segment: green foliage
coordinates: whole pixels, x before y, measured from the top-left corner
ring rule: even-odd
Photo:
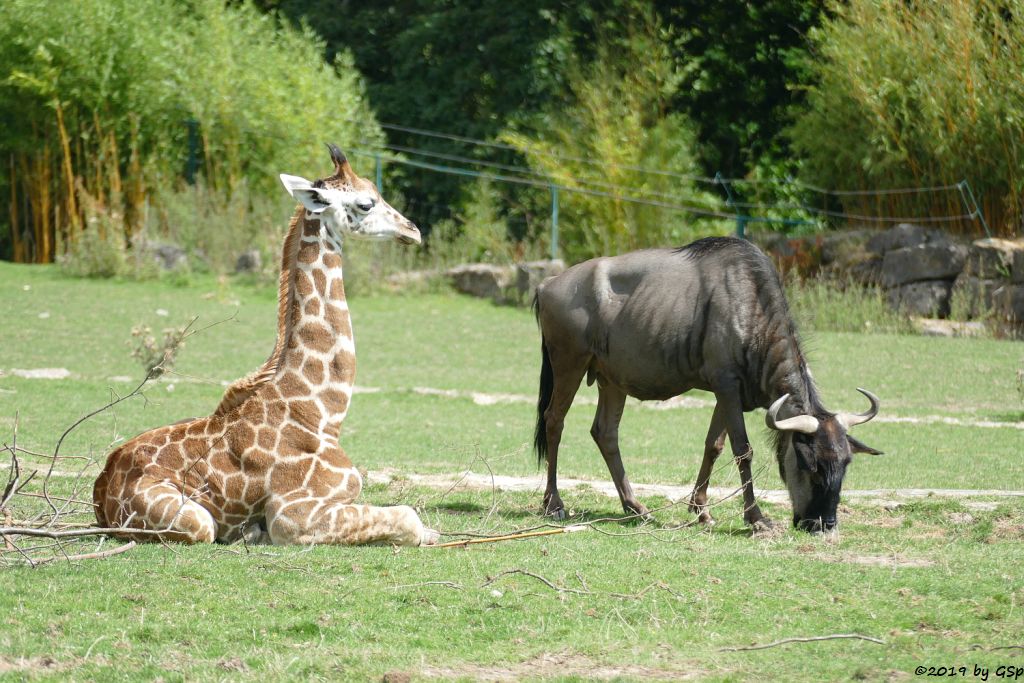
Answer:
[[[682,83],[672,96],[673,107],[685,112],[694,123],[697,138],[696,149],[704,172],[710,176],[720,171],[725,177],[743,177],[760,165],[775,167],[777,178],[793,171],[794,159],[784,132],[803,103],[805,91],[797,85],[807,81],[807,32],[822,20],[822,0],[771,0],[767,2],[749,2],[745,0],[674,0],[657,4],[665,21],[675,28],[672,51],[681,68]]]
[[[815,185],[861,189],[943,185],[969,180],[994,230],[1010,234],[1019,230],[1024,192],[1024,81],[1019,77],[1024,67],[1024,2],[987,0],[907,3],[900,0],[855,0],[830,4],[834,16],[813,34],[817,58],[809,64],[812,79],[807,110],[792,129],[795,146],[806,159],[803,171]],[[844,204],[849,209],[866,208],[895,215],[965,214],[957,191],[936,195],[896,195],[877,207],[878,198],[871,198],[872,206],[861,207],[852,199]],[[973,220],[960,227],[977,231]]]
[[[613,254],[647,246],[681,244],[708,232],[725,232],[728,227],[696,222],[695,215],[717,209],[716,199],[694,188],[684,177],[695,172],[696,164],[692,151],[693,137],[685,118],[667,112],[667,100],[677,88],[678,76],[666,45],[664,30],[651,12],[641,12],[630,18],[628,43],[600,34],[595,48],[597,56],[592,63],[572,62],[567,73],[571,101],[549,109],[532,125],[533,133],[507,132],[503,137],[524,153],[532,167],[558,185],[583,191],[560,191],[560,242],[568,259],[573,261],[601,254]],[[698,213],[667,208],[658,203],[693,206]],[[623,200],[622,196],[646,197],[654,203],[634,203]],[[640,168],[660,169],[674,175],[644,173]]]
[[[240,253],[248,249],[258,249],[267,268],[275,270],[279,268],[280,246],[295,202],[278,186],[271,194],[251,192],[247,182],[238,183],[232,190],[215,190],[201,180],[192,186],[179,186],[174,189],[157,193],[155,197],[159,209],[148,213],[141,241],[152,238],[167,240],[184,248],[194,266],[218,273],[231,272]]]
[[[60,257],[59,262],[62,272],[71,276],[108,278],[124,274],[126,262],[124,242],[121,236],[113,232],[101,234],[99,230],[90,226],[83,231],[78,240],[69,247],[65,254]]]
[[[62,5],[58,22],[50,5],[32,0],[11,0],[0,5],[0,86],[0,155],[7,161],[0,170],[0,193],[21,209],[10,234],[13,255],[27,261],[46,239],[72,246],[83,226],[83,193],[122,217],[124,239],[141,226],[148,203],[155,193],[174,191],[189,154],[188,121],[197,124],[199,170],[209,187],[231,194],[241,185],[259,192],[270,192],[280,171],[314,176],[325,170],[324,140],[348,146],[357,141],[379,141],[381,134],[366,103],[362,82],[347,52],[339,52],[332,64],[324,62],[322,40],[309,29],[281,23],[248,5],[209,0],[170,4],[159,0],[77,0]]]

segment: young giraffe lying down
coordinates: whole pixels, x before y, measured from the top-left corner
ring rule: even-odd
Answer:
[[[348,410],[355,373],[355,355],[350,317],[342,279],[342,244],[345,239],[395,240],[404,244],[420,244],[419,230],[383,200],[374,184],[357,176],[340,150],[331,145],[335,174],[312,183],[296,176],[280,176],[289,193],[301,203],[291,221],[283,249],[279,295],[277,340],[272,354],[257,372],[231,385],[213,414],[144,432],[112,452],[94,487],[97,520],[101,526],[167,531],[158,538],[188,542],[232,542],[242,537],[279,544],[351,544],[386,543],[412,546],[436,543],[438,532],[424,527],[415,511],[409,506],[381,507],[353,504],[363,486],[360,474],[338,444],[339,429]],[[124,533],[118,536],[156,541],[157,535]]]

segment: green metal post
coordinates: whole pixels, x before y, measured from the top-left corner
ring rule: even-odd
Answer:
[[[559,210],[558,187],[552,184],[550,187],[552,197],[551,212],[551,230],[550,253],[551,259],[554,260],[558,258],[558,226]]]
[[[980,219],[982,225],[985,231],[987,237],[991,237],[991,232],[976,200],[972,190],[966,178],[957,185],[966,208],[970,213],[970,217]]]
[[[737,214],[736,217],[736,236],[740,238],[745,239],[745,231],[748,220],[748,216]]]

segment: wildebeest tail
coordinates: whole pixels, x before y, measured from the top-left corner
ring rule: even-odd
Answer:
[[[534,446],[538,459],[538,465],[544,464],[548,451],[547,444],[545,412],[550,403],[553,390],[553,371],[542,330],[541,348],[542,358],[537,413],[537,422],[534,439]],[[539,325],[540,308],[539,287],[532,302],[533,311]]]
[[[537,421],[534,439],[534,446],[538,459],[538,465],[542,465],[546,461],[548,453],[547,435],[545,413],[551,401],[553,390],[553,371],[546,345],[542,336],[542,342],[541,346],[542,358],[537,409]]]

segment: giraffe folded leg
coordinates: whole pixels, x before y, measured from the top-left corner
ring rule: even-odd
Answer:
[[[136,535],[127,532],[116,536],[141,541],[175,541],[187,543],[211,543],[216,539],[217,525],[210,512],[193,500],[189,499],[181,489],[166,481],[141,478],[134,487],[135,491],[124,503],[106,503],[116,505],[114,510],[108,510],[107,518],[111,526],[123,526],[127,528],[168,531],[157,535],[152,534]]]
[[[291,496],[284,496],[271,500],[266,509],[267,529],[274,545],[299,544],[341,544],[345,545],[386,544],[417,546],[436,543],[439,533],[424,526],[414,509],[408,506],[381,507]]]

